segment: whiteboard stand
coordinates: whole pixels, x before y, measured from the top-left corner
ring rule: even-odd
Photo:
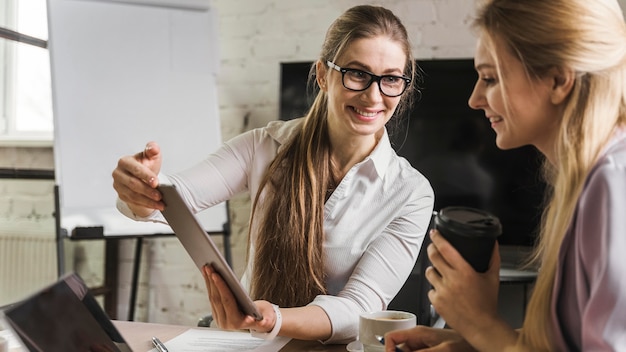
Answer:
[[[172,236],[173,232],[168,225],[134,221],[123,216],[115,207],[116,194],[111,185],[111,173],[120,157],[141,150],[148,141],[158,141],[164,154],[162,173],[167,174],[186,169],[216,150],[222,144],[216,82],[219,64],[217,17],[207,0],[47,0],[49,33],[48,46],[50,55],[54,124],[55,196],[59,261],[58,266],[59,274],[65,272],[63,240],[105,240],[107,250],[106,271],[115,274],[104,281],[107,287],[117,290],[117,248],[121,239],[133,238],[137,241],[136,253],[140,254],[144,237]],[[197,214],[207,233],[224,235],[225,250],[231,251],[227,204],[223,202]],[[140,256],[134,259],[134,284],[137,278]],[[114,295],[107,292],[110,301],[116,301]]]
[[[117,298],[118,277],[119,247],[119,238],[105,238],[102,230],[99,237],[91,237],[90,240],[99,239],[105,241],[104,280],[103,285],[96,287],[90,287],[91,293],[95,296],[103,296],[104,309],[108,316],[114,319],[117,317],[118,296]],[[55,217],[55,234],[57,253],[57,272],[59,279],[66,273],[65,264],[65,239],[76,240],[80,238],[72,238],[68,233],[67,229],[61,227],[61,208],[59,202],[59,185],[54,185],[55,209],[54,213]]]
[[[128,321],[134,321],[137,291],[138,285],[142,251],[143,241],[144,236],[132,236],[136,239],[133,269],[132,275],[131,290],[129,302]],[[230,221],[226,221],[223,226],[223,231],[219,232],[206,232],[210,235],[221,235],[223,239],[224,255],[226,262],[233,269],[231,244],[230,240],[231,232]],[[116,259],[111,258],[112,262],[116,263],[120,262]],[[149,238],[154,238],[154,236],[150,234]]]

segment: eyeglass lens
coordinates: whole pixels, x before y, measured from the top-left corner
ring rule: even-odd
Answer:
[[[361,91],[366,89],[375,81],[377,81],[380,89],[383,94],[390,96],[397,96],[403,93],[406,87],[406,82],[403,78],[395,76],[374,76],[364,71],[353,69],[345,69],[343,76],[343,84],[346,88],[357,91]]]

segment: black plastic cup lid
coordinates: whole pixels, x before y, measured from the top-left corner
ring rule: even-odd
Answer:
[[[437,214],[435,220],[436,226],[442,230],[454,233],[458,235],[469,237],[498,237],[502,232],[502,227],[499,219],[491,213],[470,207],[454,206],[442,208]]]

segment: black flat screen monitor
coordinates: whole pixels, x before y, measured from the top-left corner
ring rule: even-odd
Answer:
[[[542,161],[539,153],[534,147],[528,146],[510,150],[499,150],[495,144],[495,135],[483,111],[472,110],[467,103],[477,78],[472,59],[455,59],[451,60],[417,60],[424,76],[419,95],[409,114],[390,134],[393,145],[399,155],[404,157],[430,180],[435,193],[435,210],[448,206],[469,206],[486,210],[499,217],[503,226],[503,233],[498,240],[501,245],[530,246],[534,244],[542,210],[545,188],[540,169]],[[286,120],[304,115],[313,99],[307,88],[307,78],[312,62],[298,62],[281,64],[281,96],[280,105],[281,119]]]

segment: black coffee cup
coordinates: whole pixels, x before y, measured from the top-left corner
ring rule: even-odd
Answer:
[[[497,237],[502,233],[502,227],[498,218],[488,212],[474,208],[458,206],[452,206],[441,209],[435,216],[435,225],[444,238],[450,242],[460,253],[466,261],[470,263],[476,272],[485,272],[487,271]]]

